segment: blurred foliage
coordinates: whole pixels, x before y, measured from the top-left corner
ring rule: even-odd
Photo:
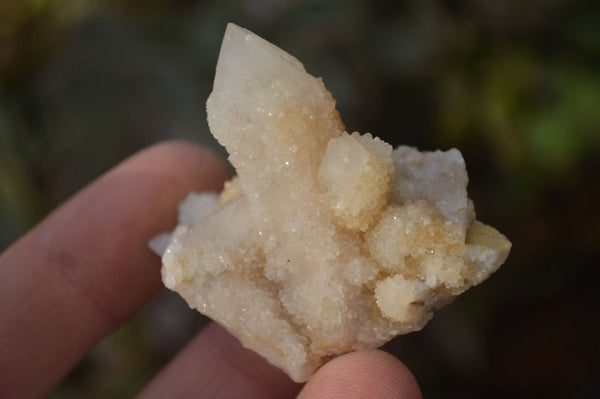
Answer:
[[[229,20],[252,30],[299,58],[311,73],[321,77],[333,93],[349,131],[369,131],[395,144],[415,145],[424,149],[459,147],[464,154],[471,178],[470,191],[480,218],[504,231],[515,244],[508,262],[496,276],[443,310],[423,332],[399,338],[387,347],[412,367],[427,397],[578,397],[598,386],[600,375],[600,299],[591,277],[600,262],[598,239],[600,232],[600,111],[600,3],[591,1],[539,0],[526,2],[481,0],[425,1],[258,0],[192,1],[0,0],[0,248],[4,248],[67,197],[129,154],[154,142],[172,138],[196,140],[220,150],[208,133],[203,105],[210,91],[221,37]],[[157,300],[136,319],[98,345],[52,397],[128,397],[138,390],[203,322],[175,297],[168,295]]]

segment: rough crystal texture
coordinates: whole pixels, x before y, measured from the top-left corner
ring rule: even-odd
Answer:
[[[335,109],[335,102],[320,80],[308,75],[298,60],[244,29],[229,24],[221,49],[213,91],[206,105],[211,132],[228,151],[239,176],[227,183],[219,201],[214,194],[192,195],[180,206],[180,224],[171,236],[159,238],[154,247],[160,250],[166,239],[171,240],[163,255],[163,279],[166,286],[180,293],[190,305],[227,328],[247,346],[287,372],[296,381],[306,381],[326,360],[345,352],[378,347],[395,336],[421,329],[432,316],[432,311],[489,276],[504,262],[511,243],[495,229],[475,221],[474,208],[465,191],[468,179],[463,158],[458,150],[423,152],[404,146],[392,151],[392,146],[368,134],[346,133]]]

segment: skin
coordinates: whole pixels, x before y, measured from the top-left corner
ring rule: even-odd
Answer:
[[[86,354],[94,344],[130,318],[162,289],[160,278],[160,259],[147,248],[147,241],[159,232],[173,228],[178,203],[191,191],[219,191],[228,176],[224,163],[206,149],[189,143],[171,142],[153,146],[134,155],[111,170],[62,205],[0,256],[0,398],[36,398],[48,394]],[[338,357],[325,365],[303,386],[293,382],[283,373],[254,353],[243,348],[235,338],[214,323],[201,331],[139,394],[139,398],[294,398],[307,399],[326,398],[422,398],[414,376],[400,361],[388,354],[377,350],[352,353]]]

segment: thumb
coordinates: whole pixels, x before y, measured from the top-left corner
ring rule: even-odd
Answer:
[[[422,399],[422,394],[414,376],[404,364],[388,353],[378,350],[371,350],[351,353],[343,355],[325,364],[306,384],[297,399],[316,399],[320,398],[341,399],[375,398],[380,399]]]

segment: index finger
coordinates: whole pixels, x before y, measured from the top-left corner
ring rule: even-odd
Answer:
[[[130,317],[160,289],[160,260],[147,249],[147,242],[152,236],[171,227],[176,218],[177,203],[191,190],[220,190],[227,175],[226,167],[215,155],[198,146],[181,143],[169,143],[152,147],[125,161],[78,194],[54,212],[4,253],[0,258],[0,377],[0,392],[8,397],[37,397],[49,392],[56,383],[65,376],[95,342],[119,324]]]

